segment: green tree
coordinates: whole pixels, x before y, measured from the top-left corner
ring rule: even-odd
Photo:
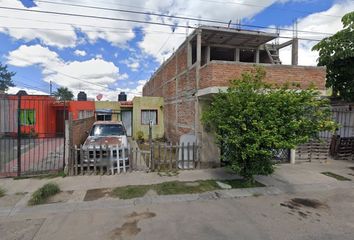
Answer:
[[[13,87],[15,86],[12,80],[12,77],[16,74],[13,72],[9,72],[7,69],[7,65],[2,65],[0,62],[0,92],[5,92],[7,91],[9,87]]]
[[[59,100],[64,101],[64,100],[67,101],[72,100],[74,96],[72,92],[66,87],[61,87],[56,89],[58,90],[52,94]]]
[[[343,25],[343,29],[334,34],[333,36],[325,38],[315,45],[312,49],[319,51],[318,66],[326,66],[327,70],[327,81],[326,83],[327,87],[332,87],[334,97],[339,93],[339,96],[345,100],[354,101],[354,11],[343,16],[342,21]]]
[[[264,82],[265,72],[261,67],[252,72],[245,72],[240,79],[233,80],[226,92],[218,92],[202,115],[202,120],[206,129],[211,130],[215,133],[217,144],[227,150],[223,156],[231,169],[242,176],[247,180],[253,181],[253,176],[259,174],[266,175],[273,173],[273,164],[274,150],[283,149],[290,149],[315,137],[320,130],[334,130],[335,125],[331,120],[331,115],[328,100],[319,98],[319,92],[312,89],[305,90],[289,89],[285,86],[281,88],[276,88]]]

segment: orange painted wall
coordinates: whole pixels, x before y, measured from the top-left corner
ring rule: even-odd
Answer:
[[[56,130],[56,110],[52,106],[55,101],[54,97],[47,96],[31,95],[21,96],[21,109],[26,110],[26,109],[31,110],[35,110],[35,121],[34,125],[25,125],[21,126],[21,133],[29,133],[33,131],[38,134],[39,138],[47,135],[51,135],[55,134]],[[18,99],[18,96],[9,96],[10,99]]]
[[[79,112],[83,110],[91,111],[95,111],[95,102],[93,101],[70,101],[69,103],[69,107],[68,109],[71,114],[72,112],[72,118],[73,120],[77,120],[79,117]]]

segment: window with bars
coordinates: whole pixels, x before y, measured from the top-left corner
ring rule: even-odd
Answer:
[[[157,110],[141,110],[141,124],[144,125],[149,125],[149,124],[151,120],[153,125],[157,125],[158,123],[158,115]]]
[[[80,110],[79,113],[79,119],[89,118],[90,117],[94,116],[94,111],[90,110]]]

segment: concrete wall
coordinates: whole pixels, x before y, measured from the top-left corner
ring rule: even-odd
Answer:
[[[99,111],[101,109],[110,109],[114,112],[116,111],[120,111],[120,103],[117,101],[95,101],[95,107],[96,111]],[[112,117],[112,121],[120,121],[120,114],[113,114]]]
[[[137,139],[137,132],[142,131],[145,139],[148,139],[149,129],[149,125],[142,125],[141,122],[141,110],[157,110],[158,114],[157,121],[158,119],[157,125],[152,126],[152,137],[155,138],[160,138],[164,136],[164,113],[163,115],[164,103],[163,98],[159,97],[135,97],[133,100],[133,137]]]

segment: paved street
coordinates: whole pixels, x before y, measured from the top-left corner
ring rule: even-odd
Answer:
[[[1,240],[24,239],[52,239],[143,239],[283,239],[322,239],[353,239],[354,231],[354,192],[352,188],[328,191],[308,192],[303,194],[267,196],[227,199],[216,199],[185,202],[169,202],[156,204],[143,204],[112,207],[112,201],[102,200],[92,202],[84,208],[80,209],[79,203],[75,210],[66,212],[65,207],[54,212],[49,212],[44,208],[39,208],[35,211],[19,212],[11,217],[4,217],[0,219]],[[295,198],[304,198],[306,206],[290,200]]]
[[[87,189],[104,188],[134,184],[152,184],[160,182],[176,180],[183,181],[194,181],[200,179],[221,179],[238,177],[223,169],[181,171],[177,176],[169,177],[156,174],[139,172],[112,176],[88,176],[47,179],[26,179],[22,180],[0,179],[0,185],[7,190],[7,195],[0,199],[0,226],[1,240],[26,239],[44,240],[67,239],[262,239],[322,239],[353,239],[354,231],[354,186],[353,163],[346,161],[330,161],[322,163],[285,164],[279,166],[272,176],[260,176],[256,179],[268,186],[263,188],[221,190],[199,194],[155,196],[146,196],[142,198],[123,200],[111,198],[101,198],[91,201],[84,200]],[[27,206],[31,193],[47,182],[54,182],[59,184],[64,194],[59,202],[32,207]],[[353,181],[340,181],[322,174],[323,171],[330,171],[351,179]]]

